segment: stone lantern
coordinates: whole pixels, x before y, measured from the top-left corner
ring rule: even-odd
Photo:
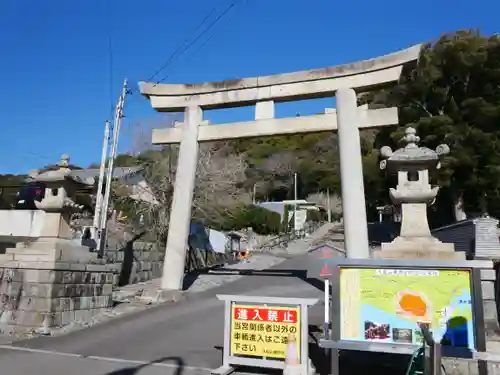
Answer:
[[[41,234],[41,238],[51,238],[72,239],[72,232],[70,226],[70,219],[72,214],[81,210],[83,207],[75,203],[76,192],[78,188],[92,186],[94,181],[85,181],[71,176],[71,169],[69,169],[69,155],[63,155],[58,165],[59,169],[45,172],[31,176],[31,181],[45,183],[45,193],[44,198],[39,202],[35,200],[35,204],[38,209],[45,211],[45,222]]]
[[[380,169],[386,169],[391,173],[397,173],[398,179],[398,187],[390,189],[390,196],[394,205],[400,205],[402,217],[400,235],[389,243],[382,243],[381,250],[374,253],[374,258],[417,258],[440,259],[463,259],[465,255],[454,251],[454,244],[443,243],[431,235],[427,218],[427,206],[433,203],[440,187],[432,187],[429,183],[429,170],[440,168],[439,157],[449,153],[449,147],[443,144],[438,146],[435,151],[428,148],[418,146],[419,139],[414,128],[408,127],[402,140],[407,145],[393,152],[391,148],[387,146],[382,147],[380,151],[385,160],[380,163]]]
[[[0,328],[5,332],[9,332],[50,334],[51,328],[64,326],[73,322],[89,323],[96,314],[111,306],[113,286],[113,272],[117,271],[116,266],[108,265],[87,247],[81,245],[73,239],[70,223],[71,215],[83,208],[75,203],[75,196],[78,189],[93,186],[94,179],[84,180],[72,175],[69,165],[69,157],[64,154],[56,170],[41,172],[30,172],[29,180],[45,185],[45,194],[40,202],[34,201],[38,210],[25,210],[25,219],[40,217],[35,236],[30,236],[29,240],[17,243],[15,248],[7,248],[5,254],[0,254],[0,284],[3,294],[0,304]]]
[[[85,260],[90,258],[94,255],[89,253],[88,248],[80,246],[72,241],[73,236],[70,224],[71,217],[73,213],[80,211],[83,207],[75,203],[76,191],[80,188],[93,186],[94,182],[93,178],[85,180],[71,175],[71,169],[69,169],[69,155],[63,155],[57,169],[40,173],[31,171],[29,181],[34,182],[39,182],[45,184],[45,193],[44,197],[40,202],[35,201],[36,208],[44,212],[43,221],[41,226],[40,235],[36,240],[28,243],[21,243],[17,245],[17,251],[21,251],[26,255],[30,253],[29,249],[35,249],[39,252],[46,252],[44,259],[48,257],[53,258],[57,261],[62,260]],[[38,254],[41,256],[45,254]]]

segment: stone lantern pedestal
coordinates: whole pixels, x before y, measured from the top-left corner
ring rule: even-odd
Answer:
[[[72,241],[72,232],[70,226],[71,214],[82,208],[75,204],[74,199],[77,188],[92,184],[93,181],[82,181],[71,177],[71,171],[68,167],[68,157],[63,156],[58,170],[31,175],[31,179],[45,184],[45,196],[40,202],[36,202],[37,209],[43,211],[43,224],[40,236],[32,241],[17,244],[15,248],[7,249],[6,253],[0,256],[0,292],[2,296],[0,303],[0,332],[32,332],[50,333],[50,329],[74,322],[89,323],[97,313],[111,305],[112,300],[113,266],[107,265],[86,247]]]
[[[441,145],[434,151],[424,147],[418,147],[419,138],[414,128],[408,127],[403,140],[407,145],[403,148],[399,149],[394,152],[387,146],[381,149],[382,156],[388,159],[381,162],[381,169],[387,169],[398,174],[398,184],[396,189],[390,188],[390,196],[393,204],[400,205],[402,218],[400,235],[389,243],[382,243],[381,251],[374,252],[373,257],[378,258],[391,259],[395,258],[399,259],[418,258],[447,260],[454,259],[464,259],[464,254],[455,252],[453,244],[443,243],[431,235],[427,218],[427,206],[433,203],[440,188],[429,185],[429,169],[439,168],[439,157],[448,153],[449,149],[447,145]]]

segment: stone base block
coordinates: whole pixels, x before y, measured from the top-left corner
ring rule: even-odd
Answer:
[[[59,262],[64,261],[69,261],[73,263],[88,263],[97,260],[97,253],[91,253],[87,247],[77,245],[72,241],[64,239],[39,239],[37,240],[26,244],[24,243],[18,243],[15,248],[8,248],[5,254],[0,257],[0,260],[8,261],[12,260],[16,261],[29,261],[36,262],[55,261]]]
[[[455,252],[456,253],[442,252],[411,251],[403,250],[387,250],[383,251],[377,251],[373,253],[373,258],[378,259],[423,259],[446,260],[465,260],[465,255],[461,253]]]
[[[112,306],[112,295],[113,267],[101,264],[92,264],[57,262],[28,262],[16,261],[0,264],[0,330],[7,332],[17,331],[22,333],[36,331],[40,329],[46,331],[52,327],[60,327],[76,321],[84,323],[89,322],[97,313]]]
[[[373,252],[373,257],[377,259],[424,259],[447,260],[461,260],[465,259],[465,254],[461,252],[454,252],[454,244],[443,243],[432,237],[428,238],[424,237],[408,238],[398,237],[390,243],[382,243],[381,250]]]

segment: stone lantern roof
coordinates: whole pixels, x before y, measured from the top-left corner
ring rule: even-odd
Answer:
[[[90,187],[94,185],[94,178],[87,178],[87,179],[72,175],[72,171],[69,167],[69,155],[63,154],[58,165],[59,169],[46,171],[39,173],[31,170],[29,181],[34,182],[40,182],[45,184],[45,196],[40,202],[35,201],[36,208],[49,212],[72,212],[80,210],[84,207],[76,204],[75,199],[76,191],[84,187]]]
[[[93,186],[94,182],[94,178],[88,177],[89,178],[84,178],[74,174],[72,169],[69,168],[69,162],[70,158],[68,154],[61,155],[61,161],[56,165],[60,168],[55,170],[50,170],[39,173],[36,171],[30,171],[29,176],[30,176],[29,180],[35,182],[52,183],[56,183],[69,182],[75,185],[86,186]]]
[[[405,135],[401,140],[407,144],[404,148],[400,148],[393,152],[389,146],[385,146],[380,149],[381,156],[388,159],[381,161],[380,166],[381,169],[387,169],[391,171],[412,171],[417,170],[439,168],[439,160],[440,156],[448,154],[450,150],[448,146],[444,144],[438,146],[435,151],[425,147],[419,147],[418,144],[421,138],[416,135],[416,130],[409,126],[405,131]]]

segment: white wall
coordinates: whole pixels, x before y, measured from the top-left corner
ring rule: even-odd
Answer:
[[[41,232],[45,212],[41,210],[0,210],[0,242],[19,242],[30,239],[39,237]]]

